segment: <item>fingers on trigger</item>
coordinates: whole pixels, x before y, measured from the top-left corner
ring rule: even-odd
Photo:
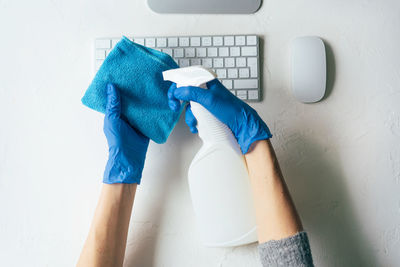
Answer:
[[[168,102],[170,109],[174,111],[178,111],[180,108],[181,104],[179,100],[175,97],[174,93],[177,87],[176,88],[176,83],[172,83],[172,84],[168,90],[167,97],[168,95]]]
[[[190,105],[187,105],[185,115],[185,121],[186,123],[189,127],[191,132],[193,133],[197,133],[198,131],[196,127],[197,125],[197,121],[192,112],[191,109]]]

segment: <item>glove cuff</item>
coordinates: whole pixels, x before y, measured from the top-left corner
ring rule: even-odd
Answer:
[[[125,156],[121,156],[122,152],[118,150],[119,151],[110,151],[109,159],[108,160],[104,173],[103,183],[110,184],[120,183],[131,184],[135,183],[140,185],[141,180],[144,163],[142,164],[136,164],[132,162],[128,162]]]
[[[244,123],[236,137],[241,148],[242,154],[246,154],[251,146],[255,141],[268,139],[272,137],[272,135],[268,127],[264,121],[260,118],[256,111],[252,109],[249,113],[244,112],[246,124]]]

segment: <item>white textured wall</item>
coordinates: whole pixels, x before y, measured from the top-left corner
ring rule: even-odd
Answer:
[[[400,93],[400,4],[397,0],[374,1],[343,1],[315,0],[289,1],[267,0],[258,14],[241,16],[175,15],[158,15],[149,10],[144,0],[97,1],[93,0],[54,0],[22,1],[0,0],[0,266],[71,266],[76,262],[90,224],[101,186],[102,174],[106,161],[106,141],[102,132],[102,116],[81,105],[80,99],[90,81],[92,73],[92,44],[95,37],[127,35],[162,35],[256,33],[264,37],[264,102],[253,105],[268,123],[274,135],[273,141],[286,178],[310,238],[315,262],[318,266],[400,266],[400,117],[399,113]],[[142,184],[137,192],[126,256],[126,266],[260,266],[255,245],[229,249],[203,248],[196,235],[186,178],[187,167],[201,142],[187,130],[182,120],[165,145],[150,145]],[[328,97],[318,104],[304,105],[295,101],[290,91],[288,45],[293,37],[312,34],[320,36],[328,42],[329,85]]]

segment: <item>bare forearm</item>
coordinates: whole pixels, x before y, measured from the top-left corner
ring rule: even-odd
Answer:
[[[102,190],[101,195],[95,213],[91,228],[80,257],[77,266],[122,266],[123,262],[130,219],[137,184],[104,184]]]
[[[278,240],[293,235],[302,230],[302,225],[284,180],[272,146],[268,139],[254,142],[251,149],[245,156],[252,185],[255,203],[258,230],[259,240],[260,243],[272,240]]]

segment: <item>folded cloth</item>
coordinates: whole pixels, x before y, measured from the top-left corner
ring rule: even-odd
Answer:
[[[122,117],[127,120],[129,124],[156,143],[164,143],[167,139],[178,120],[180,116],[182,109],[178,112],[172,111],[169,107],[167,93],[171,83],[163,80],[162,71],[179,67],[169,55],[140,45],[133,42],[124,36],[116,45],[104,61],[82,99],[82,103],[88,107],[100,112],[105,113],[107,97],[107,83],[113,83],[119,89],[122,107]]]

